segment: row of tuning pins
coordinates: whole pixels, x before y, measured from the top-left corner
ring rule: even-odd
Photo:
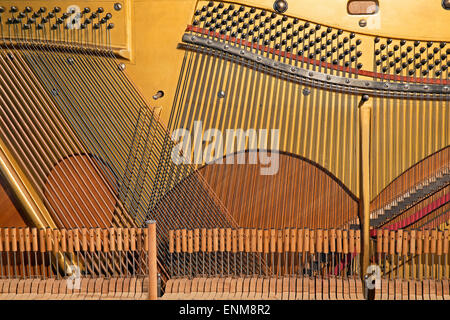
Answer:
[[[8,30],[3,31],[2,14],[6,12],[5,8],[0,6],[0,21],[2,38],[16,38],[40,40],[67,41],[101,44],[110,45],[110,39],[109,30],[114,29],[114,23],[107,23],[112,17],[112,13],[107,13],[102,16],[105,10],[101,7],[92,12],[90,8],[87,7],[77,12],[74,7],[66,12],[61,12],[61,8],[56,6],[51,10],[47,12],[46,7],[41,7],[35,12],[31,7],[27,6],[21,11],[15,6],[11,6],[9,10],[10,16],[5,20]],[[76,34],[69,34],[69,30],[78,31]],[[88,31],[92,31],[90,40]],[[84,35],[80,30],[85,30]],[[105,29],[106,35],[102,34]],[[61,28],[64,30],[62,33]]]
[[[375,44],[374,59],[374,72],[380,74],[376,77],[386,77],[383,75],[393,75],[393,81],[402,81],[403,77],[427,78],[434,78],[444,80],[449,79],[450,57],[450,47],[444,42],[434,43],[430,41],[422,44],[421,41],[413,41],[386,39],[382,42],[380,38],[378,37],[374,39]]]
[[[336,70],[337,74],[348,75],[354,74],[357,78],[357,70],[361,69],[363,65],[357,60],[363,54],[358,48],[362,43],[360,39],[356,39],[355,33],[350,33],[308,22],[302,22],[298,19],[285,16],[279,16],[275,13],[270,13],[263,10],[241,6],[237,8],[232,4],[226,6],[222,3],[210,2],[194,13],[193,26],[199,28],[213,38],[220,40],[224,39],[237,45],[244,43],[246,47],[252,49],[256,47],[256,51],[261,50],[260,54],[270,57],[275,58],[274,52],[278,52],[278,59],[288,60],[292,63],[293,56],[303,57],[301,66],[319,71]]]

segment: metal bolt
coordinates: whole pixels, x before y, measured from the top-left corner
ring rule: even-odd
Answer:
[[[283,0],[277,0],[276,2],[275,0],[273,7],[275,11],[279,13],[283,13],[288,9],[288,5],[287,1]]]
[[[442,5],[444,9],[450,10],[450,0],[442,0]]]
[[[154,96],[153,94],[153,99],[156,100],[163,97],[164,96],[164,92],[161,90],[159,90]]]
[[[125,70],[125,64],[124,63],[120,63],[118,66],[118,69],[121,71]]]
[[[362,27],[366,27],[367,26],[367,22],[366,19],[363,19],[359,20],[359,26]]]
[[[225,92],[221,90],[221,91],[218,92],[218,97],[220,98],[224,98],[225,96]]]
[[[116,3],[114,4],[114,8],[116,11],[120,11],[122,9],[122,5],[120,3]]]
[[[302,93],[306,96],[308,96],[310,93],[310,89],[306,88],[305,87],[302,91]]]

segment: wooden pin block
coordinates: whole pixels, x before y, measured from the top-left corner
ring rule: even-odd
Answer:
[[[199,252],[200,248],[200,230],[198,229],[194,229],[193,233],[194,251],[195,252]]]
[[[182,229],[181,232],[181,252],[187,252],[187,231],[186,229]]]
[[[225,252],[226,245],[225,238],[225,230],[224,228],[220,228],[219,231],[219,251],[221,252]]]
[[[310,230],[308,229],[304,229],[304,233],[303,231],[304,236],[303,247],[303,251],[304,253],[308,253],[310,248]]]
[[[136,229],[134,228],[130,228],[130,250],[132,251],[136,251]],[[101,247],[101,241],[100,243],[100,249]]]
[[[193,230],[188,230],[187,239],[188,237],[187,241],[188,253],[193,253]]]
[[[295,229],[290,229],[290,252],[296,252],[297,248],[297,230]]]
[[[232,230],[231,228],[227,228],[226,231],[226,250],[227,252],[231,252],[232,250]]]
[[[256,252],[257,252],[258,245],[257,240],[257,229],[253,228],[252,230],[251,228],[251,252],[255,253]]]
[[[243,252],[244,250],[244,229],[240,228],[238,230],[238,250],[239,252]]]

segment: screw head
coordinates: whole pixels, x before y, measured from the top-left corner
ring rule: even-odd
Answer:
[[[118,3],[116,3],[114,4],[114,8],[116,11],[120,11],[122,8],[122,4]]]
[[[288,8],[288,4],[286,0],[276,0],[274,3],[273,7],[276,12],[280,13],[284,13]]]
[[[359,26],[362,27],[366,27],[367,25],[367,21],[366,19],[363,19],[359,20]]]
[[[303,95],[308,96],[310,93],[310,89],[308,88],[304,88],[302,91]]]
[[[118,66],[119,71],[121,71],[125,70],[125,64],[124,63],[120,63]]]
[[[220,98],[224,98],[225,96],[225,92],[222,90],[218,92],[218,97]]]

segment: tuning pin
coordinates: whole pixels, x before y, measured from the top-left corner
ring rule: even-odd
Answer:
[[[381,38],[378,37],[374,38],[374,42],[377,43],[381,42],[380,41],[380,39]]]
[[[61,8],[59,7],[54,7],[53,12],[55,13],[59,13],[61,10]]]
[[[430,41],[428,42],[427,43],[427,47],[430,48],[433,44],[434,43]]]
[[[338,30],[338,35],[342,35],[343,34],[343,30],[341,29]]]
[[[109,29],[109,30],[114,28],[114,23],[110,23],[109,25],[108,23],[107,29]]]
[[[381,50],[383,50],[387,47],[386,46],[385,44],[381,44],[380,47]]]
[[[12,13],[17,13],[18,12],[18,8],[15,6],[11,6],[10,11]]]
[[[44,24],[48,22],[48,19],[44,17],[41,19],[41,24]]]
[[[392,42],[392,39],[389,38],[389,40],[388,38],[386,42],[389,46]]]
[[[426,51],[425,47],[421,47],[420,49],[420,53],[424,53]]]
[[[29,18],[27,22],[27,24],[32,25],[30,24],[34,24],[36,20],[33,18]]]
[[[415,41],[414,44],[415,47],[418,47],[420,45],[420,41]]]
[[[95,12],[99,14],[100,14],[104,12],[104,11],[103,7],[98,7],[97,11]]]
[[[4,12],[5,10],[3,6],[0,6],[0,14]]]
[[[100,28],[100,25],[97,23],[96,22],[93,26],[94,29],[96,30]]]
[[[398,51],[399,50],[399,46],[397,45],[394,46],[394,51]]]
[[[100,21],[100,24],[105,24],[107,22],[106,18],[102,18]]]
[[[22,19],[23,18],[25,17],[25,13],[21,12],[18,14],[18,18]]]
[[[62,19],[66,19],[70,16],[66,13],[63,13],[61,17]]]
[[[36,26],[37,30],[42,30],[44,26],[42,25],[44,24],[39,24]]]
[[[88,18],[86,20],[85,18],[84,24],[88,25],[89,24],[93,21],[92,20]]]
[[[442,49],[446,46],[446,42],[441,42],[440,45],[441,50]]]
[[[415,71],[413,70],[409,70],[409,72],[408,72],[410,76],[414,75],[415,73]]]
[[[410,45],[409,47],[408,45],[407,50],[408,53],[412,51],[413,49]]]
[[[401,40],[400,42],[400,46],[404,46],[406,44],[406,40]]]

